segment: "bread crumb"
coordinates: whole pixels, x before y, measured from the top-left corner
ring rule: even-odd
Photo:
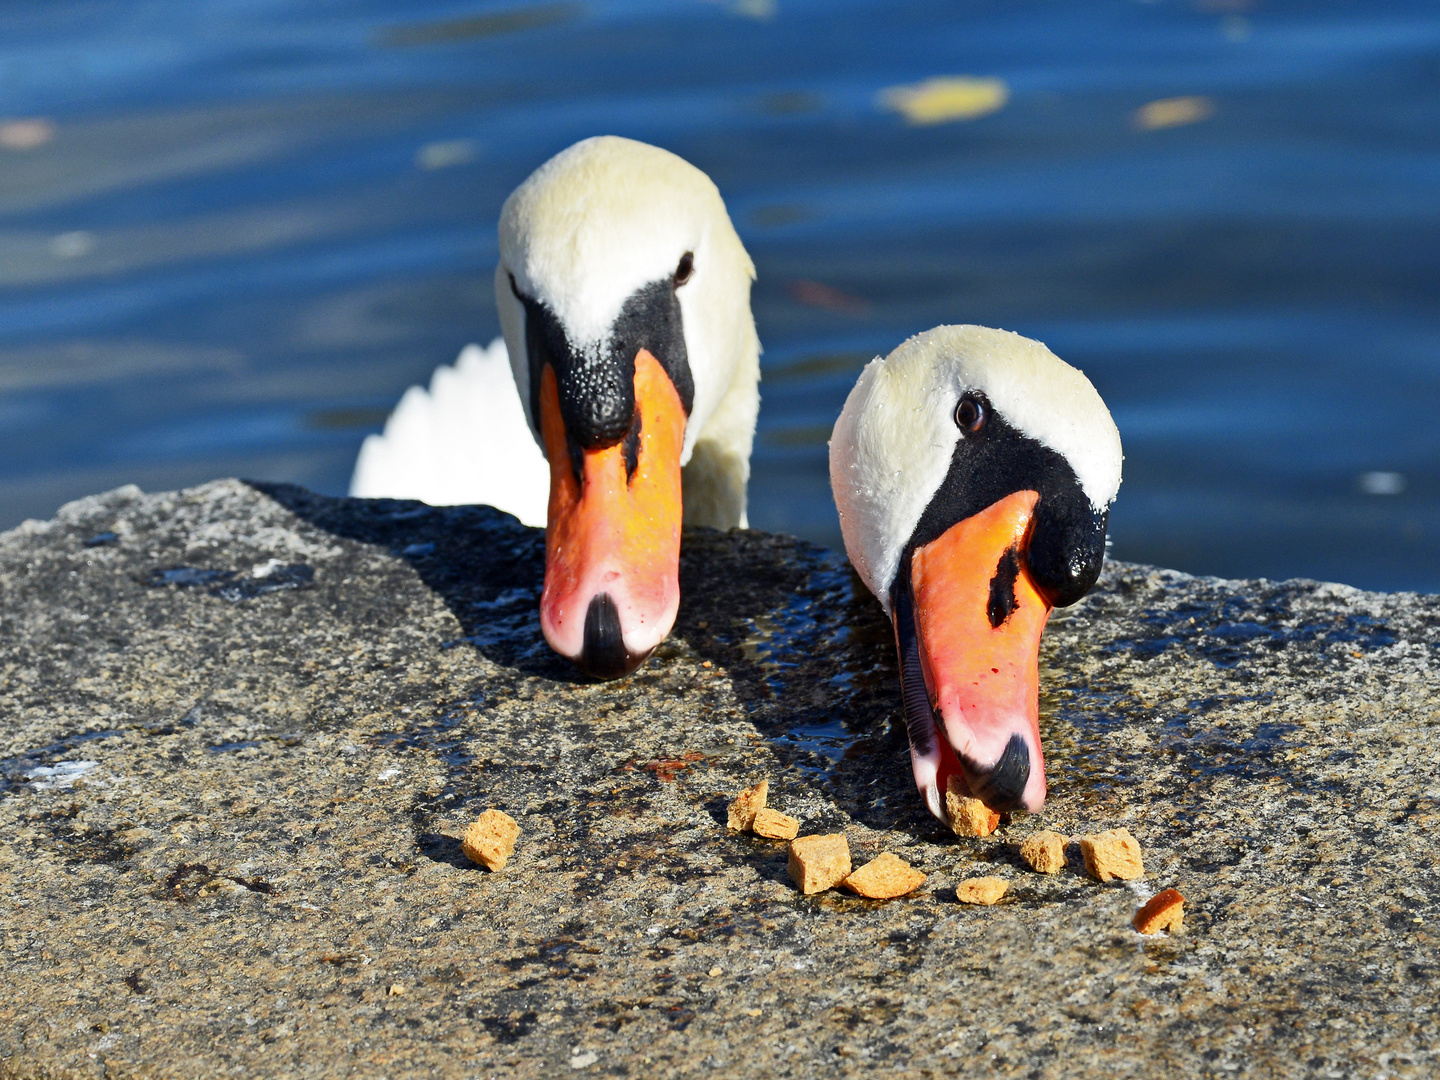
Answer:
[[[991,810],[980,800],[970,796],[961,776],[952,773],[947,779],[945,801],[947,817],[954,834],[962,836],[985,837],[992,834],[998,826],[1000,819],[999,813]]]
[[[462,840],[462,850],[468,858],[487,867],[490,871],[499,871],[505,866],[513,852],[519,833],[518,825],[511,817],[499,810],[491,809],[481,814],[467,829]]]
[[[768,788],[768,779],[763,779],[756,784],[743,790],[729,805],[727,827],[736,831],[749,831],[753,826],[756,813],[767,806]]]
[[[756,812],[752,824],[752,829],[757,835],[771,839],[791,840],[799,834],[800,821],[773,809],[763,808]]]
[[[1022,842],[1020,849],[1021,856],[1030,867],[1039,873],[1050,874],[1059,872],[1065,866],[1065,837],[1053,831],[1046,830],[1033,833]]]
[[[908,862],[889,852],[885,852],[848,875],[841,884],[861,896],[873,899],[892,899],[914,891],[926,880],[926,875],[912,867]]]
[[[962,881],[956,888],[957,899],[963,903],[986,905],[992,905],[998,902],[1008,890],[1008,883],[999,877],[978,877]]]
[[[1101,882],[1138,879],[1145,875],[1140,845],[1127,829],[1122,828],[1084,837],[1079,841],[1087,872]]]
[[[1183,912],[1184,898],[1176,889],[1166,889],[1150,898],[1136,913],[1132,921],[1134,928],[1141,934],[1154,934],[1163,930],[1173,934],[1183,929]]]
[[[827,890],[841,883],[852,871],[847,839],[843,834],[810,835],[794,840],[790,843],[788,866],[790,875],[802,892],[807,895]]]

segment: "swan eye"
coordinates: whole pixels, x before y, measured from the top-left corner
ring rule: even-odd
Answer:
[[[674,284],[677,288],[684,285],[692,276],[694,268],[694,257],[692,252],[686,252],[681,258],[674,274]]]
[[[524,298],[519,290],[513,273],[507,273],[512,293],[515,297],[523,302]]]
[[[974,394],[966,394],[957,405],[954,418],[958,427],[967,432],[975,433],[984,425],[987,415],[986,401],[981,396]]]

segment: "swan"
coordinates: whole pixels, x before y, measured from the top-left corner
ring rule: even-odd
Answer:
[[[541,629],[552,648],[595,677],[614,678],[634,670],[669,633],[679,606],[678,560],[681,524],[727,528],[746,525],[746,493],[759,396],[759,342],[749,304],[755,269],[731,222],[717,187],[704,172],[664,149],[612,135],[583,139],[541,165],[508,197],[501,211],[495,289],[510,380],[498,378],[500,347],[465,352],[453,370],[438,370],[428,391],[411,388],[379,436],[371,436],[358,459],[351,494],[465,501],[480,495],[546,529],[546,570],[540,608]],[[543,470],[549,488],[542,517],[537,500]]]
[[[914,781],[932,815],[946,823],[944,796],[953,777],[994,810],[1040,810],[1047,793],[1038,722],[1038,652],[1041,633],[1053,607],[1075,603],[1092,587],[1102,568],[1109,511],[1120,485],[1123,456],[1119,434],[1102,399],[1083,373],[1063,362],[1041,343],[1005,331],[973,326],[941,326],[915,336],[864,368],[834,427],[829,450],[830,477],[847,555],[894,625]]]

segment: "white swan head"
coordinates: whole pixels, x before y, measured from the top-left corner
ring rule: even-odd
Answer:
[[[944,326],[917,335],[866,367],[847,399],[829,445],[831,480],[847,552],[857,571],[894,620],[915,780],[932,813],[945,822],[944,796],[952,774],[994,809],[1040,809],[1046,789],[1038,726],[1038,645],[1050,608],[1075,602],[1093,585],[1102,566],[1109,508],[1120,485],[1122,455],[1118,431],[1091,382],[1041,344],[1012,333],[973,326]]]
[[[502,210],[495,294],[517,387],[530,427],[551,465],[546,580],[541,605],[542,628],[552,647],[598,677],[620,676],[637,666],[670,631],[679,604],[678,557],[682,509],[680,472],[735,381],[737,365],[758,351],[748,297],[754,270],[713,183],[704,173],[666,150],[608,135],[581,141],[547,161],[509,196]]]

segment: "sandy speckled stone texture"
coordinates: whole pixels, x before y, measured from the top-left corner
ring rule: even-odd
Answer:
[[[222,481],[178,493],[109,492],[0,537],[0,1077],[834,1077],[1430,1077],[1439,1069],[1440,784],[1436,764],[1440,600],[1304,582],[1224,581],[1111,564],[1094,594],[1054,618],[1043,642],[1041,720],[1051,791],[1044,812],[983,838],[959,838],[925,813],[912,782],[888,627],[841,557],[779,535],[686,532],[680,617],[671,639],[630,679],[602,685],[581,679],[544,647],[536,615],[543,565],[542,536],[489,509],[323,498],[295,489]],[[729,800],[758,777],[808,832],[844,834],[858,866],[889,850],[928,876],[914,895],[882,903],[835,891],[804,898],[788,879],[785,844],[727,829]],[[1144,847],[1145,878],[1103,885],[1086,878],[1074,844],[1060,873],[1036,875],[1019,859],[1019,840],[1042,827],[1073,837],[1124,827]],[[462,830],[488,807],[515,818],[522,838],[503,873],[488,873],[461,853]],[[1172,886],[1187,898],[1183,933],[1143,938],[1129,924],[1144,898]],[[1011,885],[994,908],[958,904],[957,883],[993,874]]]

